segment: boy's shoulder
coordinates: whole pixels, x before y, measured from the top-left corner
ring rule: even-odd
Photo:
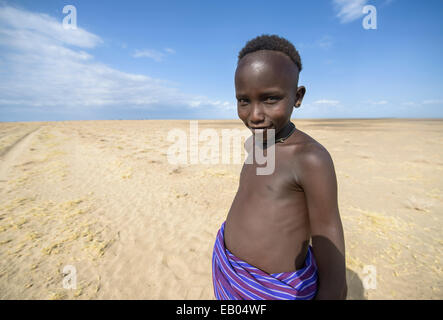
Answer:
[[[289,146],[293,157],[297,158],[312,157],[329,155],[329,153],[325,147],[312,137],[306,133],[296,128],[295,134],[291,138],[287,140]]]
[[[313,170],[333,170],[333,164],[331,156],[327,149],[323,145],[307,134],[297,129],[292,139],[288,139],[289,155],[290,160],[293,164],[294,169],[298,172],[310,172]]]

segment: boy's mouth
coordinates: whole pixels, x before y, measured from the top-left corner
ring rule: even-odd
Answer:
[[[269,137],[267,136],[269,135],[268,130],[271,130],[275,128],[273,126],[269,126],[265,127],[261,126],[263,127],[249,127],[252,132],[253,135],[256,139],[264,141],[267,141]]]
[[[249,126],[250,129],[254,131],[257,130],[264,130],[273,129],[273,126],[269,126],[253,127]]]
[[[251,128],[252,133],[254,136],[258,134],[262,136],[264,140],[265,138],[266,140],[268,130],[273,129],[275,128],[271,126],[267,127],[249,127],[250,130]]]

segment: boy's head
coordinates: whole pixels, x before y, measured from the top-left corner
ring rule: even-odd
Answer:
[[[289,122],[293,107],[300,107],[306,89],[302,86],[298,88],[298,76],[302,66],[298,52],[288,40],[274,35],[262,35],[249,41],[240,52],[235,77],[235,83],[238,115],[248,128],[258,128],[275,129],[276,134]]]

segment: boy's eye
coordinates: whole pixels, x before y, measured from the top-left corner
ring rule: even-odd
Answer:
[[[279,97],[275,96],[270,96],[268,97],[267,97],[265,101],[268,102],[272,103],[278,101],[279,99]]]
[[[239,100],[238,98],[238,103],[241,104],[246,104],[248,102],[247,99],[240,98]]]

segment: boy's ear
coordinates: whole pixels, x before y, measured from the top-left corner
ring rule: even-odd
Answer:
[[[306,92],[306,88],[303,86],[299,86],[297,89],[295,99],[294,107],[296,108],[300,107],[304,96]]]

